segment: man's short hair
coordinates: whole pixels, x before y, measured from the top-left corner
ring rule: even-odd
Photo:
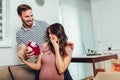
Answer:
[[[26,4],[22,4],[18,6],[17,11],[18,15],[22,16],[20,15],[22,15],[22,11],[31,10],[33,9],[28,5]]]

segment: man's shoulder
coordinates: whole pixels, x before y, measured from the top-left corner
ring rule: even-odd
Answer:
[[[47,25],[49,24],[45,21],[41,20],[34,20],[36,25],[38,24],[41,25]]]
[[[45,29],[50,25],[46,22],[41,20],[34,20],[35,22],[35,26],[36,26],[43,30],[43,29],[47,30]]]
[[[21,26],[20,30],[19,28],[17,32],[16,31],[17,34],[22,32],[23,30]]]

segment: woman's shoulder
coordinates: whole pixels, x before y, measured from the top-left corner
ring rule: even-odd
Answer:
[[[45,41],[42,45],[42,47],[44,47],[48,46],[48,43],[46,42]]]
[[[44,42],[46,43],[43,43],[41,47],[41,51],[45,52],[46,51],[49,49],[48,44],[49,43]]]

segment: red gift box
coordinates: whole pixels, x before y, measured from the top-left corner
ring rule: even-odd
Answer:
[[[27,45],[27,48],[30,52],[34,52],[34,55],[39,55],[40,53],[40,47],[33,41],[29,41]]]

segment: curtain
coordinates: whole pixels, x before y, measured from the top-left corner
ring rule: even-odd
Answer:
[[[68,40],[73,42],[74,44],[74,46],[73,57],[77,57],[83,55],[84,55],[88,48],[93,49],[94,45],[93,43],[94,41],[92,29],[92,25],[90,7],[90,2],[87,0],[59,0],[60,10],[60,19],[62,20],[60,20],[63,25],[64,25],[65,30],[66,34],[67,32]],[[84,78],[86,76],[92,75],[91,74],[92,72],[91,67],[92,69],[92,65],[88,66],[88,67],[82,63],[71,63],[69,67],[69,70],[71,75],[73,79],[74,80],[80,80]],[[90,70],[88,71],[85,70]]]

